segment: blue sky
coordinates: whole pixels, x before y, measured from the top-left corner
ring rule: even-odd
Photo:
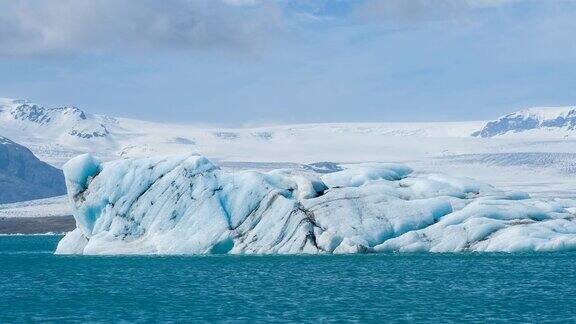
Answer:
[[[160,121],[222,124],[232,126],[277,123],[368,121],[447,121],[488,119],[527,106],[576,105],[576,2],[568,0],[329,0],[269,0],[170,0],[92,0],[88,1],[8,0],[0,3],[0,96],[29,99],[47,105],[76,105],[90,112]]]

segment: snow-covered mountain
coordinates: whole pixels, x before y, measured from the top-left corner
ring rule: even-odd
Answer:
[[[120,157],[135,157],[179,153],[197,153],[218,161],[247,161],[311,163],[320,161],[357,162],[372,160],[389,160],[402,161],[451,155],[503,152],[555,152],[576,153],[574,146],[566,141],[576,135],[576,107],[552,108],[533,108],[506,115],[494,121],[486,122],[382,123],[339,123],[284,125],[246,128],[231,128],[159,123],[91,114],[74,107],[61,107],[49,108],[24,100],[0,99],[0,133],[29,148],[41,159],[58,167],[77,154],[90,153],[104,160],[111,160]],[[496,139],[489,142],[485,138]]]
[[[26,146],[42,159],[56,166],[60,166],[73,156],[84,153],[91,153],[105,160],[121,157],[133,157],[186,152],[199,153],[217,160],[252,161],[286,161],[311,163],[330,159],[351,160],[380,159],[384,154],[381,149],[387,138],[407,137],[412,138],[465,138],[482,124],[477,122],[437,123],[343,123],[287,125],[247,128],[202,127],[197,125],[165,124],[90,114],[75,107],[63,107],[49,108],[24,100],[0,99],[0,133]]]
[[[532,108],[508,114],[488,123],[480,130],[471,135],[487,138],[504,135],[511,135],[521,133],[525,136],[529,135],[546,137],[547,136],[559,137],[566,136],[576,133],[576,107],[546,107],[542,108]]]
[[[62,171],[51,166],[37,159],[30,150],[4,137],[0,137],[0,203],[6,203],[30,200],[50,197],[62,195],[66,192]]]
[[[281,125],[245,128],[211,127],[187,124],[168,124],[90,114],[77,108],[47,108],[27,101],[4,99],[0,101],[0,133],[27,147],[42,160],[60,168],[70,158],[88,152],[104,161],[113,160],[123,157],[140,157],[171,154],[194,153],[207,157],[224,167],[233,170],[248,169],[299,168],[316,162],[354,163],[371,161],[404,163],[422,169],[474,177],[503,186],[529,187],[535,191],[543,191],[544,187],[533,184],[547,182],[546,195],[550,195],[550,179],[554,179],[555,186],[566,195],[573,194],[573,180],[567,175],[576,175],[576,137],[570,135],[576,132],[568,127],[546,127],[517,132],[511,131],[493,137],[470,136],[475,132],[487,127],[487,122],[376,123],[340,123]],[[556,120],[555,116],[562,115],[566,121],[571,114],[548,109],[537,118],[544,120]]]
[[[60,165],[59,161],[63,161],[86,151],[94,151],[97,144],[97,151],[106,151],[116,146],[110,129],[116,128],[117,122],[114,118],[105,116],[89,114],[76,107],[45,107],[26,100],[0,98],[0,133],[29,148],[42,159],[56,165]]]
[[[29,133],[29,136],[39,135],[42,136],[50,135],[63,141],[79,139],[85,139],[104,138],[110,135],[107,125],[114,124],[117,122],[112,118],[88,114],[76,107],[63,107],[47,108],[25,100],[15,100],[2,98],[0,101],[0,118],[4,130],[9,132],[20,133]]]

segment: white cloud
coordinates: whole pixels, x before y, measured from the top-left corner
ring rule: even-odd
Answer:
[[[253,6],[258,4],[261,2],[258,0],[223,0],[224,2],[232,5],[243,6]]]
[[[471,10],[485,8],[509,5],[526,0],[366,0],[363,4],[358,7],[355,13],[356,16],[362,19],[373,19],[409,23],[426,21],[458,19]]]
[[[282,15],[279,8],[272,2],[260,3],[255,0],[173,0],[169,1],[153,0],[92,0],[88,1],[68,0],[13,0],[0,2],[0,55],[36,55],[87,52],[171,50],[176,49],[220,49],[249,50],[260,45],[269,35],[282,28]]]

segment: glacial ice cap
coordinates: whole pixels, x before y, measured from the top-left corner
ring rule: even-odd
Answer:
[[[102,163],[88,154],[71,159],[64,167],[70,204],[78,227],[61,239],[56,254],[239,254],[358,253],[392,251],[410,252],[415,251],[446,252],[475,251],[532,251],[576,249],[576,220],[572,212],[576,206],[576,200],[538,200],[520,192],[505,192],[472,179],[439,174],[415,173],[404,165],[377,163],[352,165],[341,171],[325,174],[291,170],[227,172],[203,157],[184,155],[125,159]]]

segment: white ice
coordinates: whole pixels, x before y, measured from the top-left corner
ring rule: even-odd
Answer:
[[[58,244],[57,254],[206,254],[225,253],[238,254],[353,253],[399,251],[457,252],[462,251],[531,251],[576,249],[576,220],[572,212],[576,204],[573,200],[534,199],[521,192],[505,192],[475,180],[441,174],[418,173],[403,165],[371,163],[347,166],[345,170],[323,175],[291,170],[229,172],[221,169],[204,157],[186,155],[124,159],[103,163],[88,155],[81,155],[64,165],[71,207],[78,227]]]

